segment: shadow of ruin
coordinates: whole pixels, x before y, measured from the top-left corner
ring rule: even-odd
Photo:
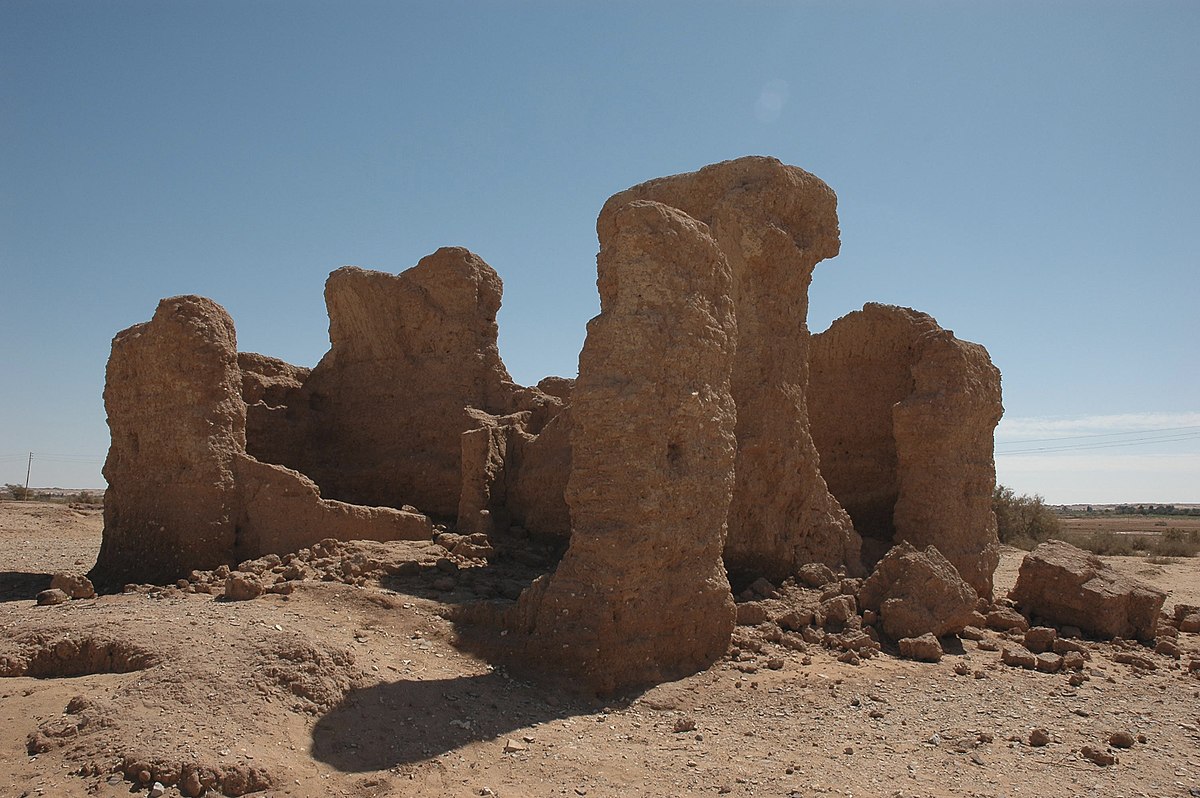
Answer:
[[[589,322],[576,380],[551,376],[528,388],[510,379],[496,345],[502,280],[480,257],[462,248],[441,248],[398,276],[345,266],[326,282],[330,349],[312,370],[237,349],[233,321],[217,303],[195,295],[163,299],[151,320],[120,332],[113,341],[104,397],[113,441],[106,461],[105,535],[92,578],[109,589],[133,582],[171,583],[207,570],[230,580],[225,591],[282,591],[342,541],[370,541],[412,554],[410,560],[338,573],[349,582],[374,573],[393,589],[441,595],[461,630],[461,643],[507,664],[566,678],[594,693],[620,693],[704,669],[742,641],[738,628],[770,619],[787,635],[821,626],[849,656],[869,656],[882,646],[985,624],[997,559],[992,434],[1001,414],[1000,376],[982,346],[962,341],[918,311],[871,303],[811,337],[806,322],[812,271],[841,248],[835,194],[821,179],[771,158],[748,157],[637,185],[608,199],[597,221],[600,314]],[[424,752],[346,748],[342,729],[356,711],[349,705],[317,726],[316,755],[353,771],[412,761]],[[363,704],[421,706],[441,699],[438,685],[382,684]],[[452,748],[462,735],[500,733],[507,725],[493,729],[445,731],[456,739],[420,739],[426,748]]]

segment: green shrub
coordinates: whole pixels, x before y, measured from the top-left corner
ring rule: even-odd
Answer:
[[[1004,543],[1025,549],[1030,549],[1052,537],[1061,537],[1061,525],[1056,515],[1044,502],[1041,496],[1017,496],[1012,489],[998,484],[993,495],[993,508],[997,519],[999,540]]]

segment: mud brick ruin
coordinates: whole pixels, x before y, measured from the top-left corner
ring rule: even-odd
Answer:
[[[748,157],[637,185],[610,198],[598,217],[600,314],[590,322],[576,380],[551,377],[530,388],[512,382],[496,348],[502,280],[479,256],[460,248],[442,248],[398,276],[349,267],[332,272],[325,287],[331,349],[312,370],[237,349],[233,322],[212,300],[187,295],[163,300],[151,320],[122,331],[113,341],[104,396],[111,430],[103,546],[93,576],[101,584],[176,580],[189,572],[308,547],[324,539],[431,539],[442,523],[475,541],[473,552],[486,557],[492,537],[518,532],[567,544],[560,563],[519,595],[473,615],[505,630],[524,655],[605,693],[701,670],[725,652],[740,613],[731,590],[759,581],[865,576],[881,564],[861,595],[897,634],[960,629],[990,597],[997,556],[992,435],[1001,413],[1000,376],[983,347],[958,340],[925,313],[871,303],[815,337],[807,329],[808,290],[816,264],[840,251],[836,196],[818,177],[770,158]],[[921,590],[904,575],[911,559],[946,588],[916,609],[895,603]],[[847,623],[857,605],[851,594],[826,601],[819,612]]]

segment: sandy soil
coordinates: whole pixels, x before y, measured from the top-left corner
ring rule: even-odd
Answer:
[[[292,593],[233,603],[170,587],[37,607],[32,599],[33,576],[58,569],[85,572],[100,546],[98,515],[57,506],[0,504],[0,591],[0,657],[24,657],[34,675],[0,678],[0,796],[121,796],[150,793],[137,778],[219,776],[234,793],[254,786],[273,796],[865,796],[1200,796],[1200,677],[1186,674],[1173,659],[1138,648],[1155,669],[1142,670],[1114,662],[1112,644],[1089,643],[1088,680],[1073,686],[1066,675],[1012,669],[970,640],[936,664],[920,664],[882,655],[851,666],[817,644],[800,651],[772,645],[719,662],[706,672],[606,704],[504,670],[456,645],[456,628],[442,614],[484,588],[468,569],[451,574],[399,567],[402,562],[430,563],[432,543],[349,546],[313,562],[347,579],[306,579]],[[1195,560],[1155,567],[1131,557],[1113,563],[1172,592],[1167,602],[1200,603],[1200,571]],[[1105,748],[1110,734],[1123,729],[1145,738],[1103,768],[1079,757],[1082,745]],[[1006,550],[997,577],[1002,592],[1013,582],[1022,552]],[[1187,651],[1200,650],[1200,635],[1182,634],[1179,641]],[[1030,746],[1030,731],[1046,728],[1050,744]],[[374,578],[380,563],[394,575]]]

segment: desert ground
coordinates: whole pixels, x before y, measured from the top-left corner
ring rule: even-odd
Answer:
[[[149,796],[160,780],[168,797],[199,792],[280,796],[1022,796],[1200,796],[1200,671],[1187,671],[1192,655],[1200,656],[1200,634],[1179,633],[1180,660],[1134,643],[1080,641],[1090,657],[1080,673],[1045,673],[1004,666],[997,651],[1009,633],[986,631],[980,640],[943,640],[948,655],[933,665],[904,660],[887,651],[856,664],[845,663],[818,642],[772,641],[740,626],[729,654],[703,673],[605,702],[504,667],[476,652],[491,650],[445,616],[480,597],[510,594],[552,563],[555,552],[528,543],[497,570],[454,561],[437,543],[341,544],[315,548],[290,564],[260,563],[258,567],[293,568],[289,590],[244,601],[225,601],[203,576],[182,586],[137,586],[124,593],[37,607],[34,597],[54,572],[85,573],[97,557],[102,525],[99,511],[56,504],[3,502],[0,507],[0,672],[24,671],[0,680],[0,796]],[[1115,567],[1168,591],[1167,611],[1176,603],[1200,604],[1200,567],[1194,559],[1154,565],[1141,558],[1105,558]],[[1023,552],[1005,548],[996,577],[999,597],[1012,587]],[[1085,745],[1116,756],[1112,765],[1097,765],[1080,754]],[[1132,747],[1109,747],[1115,732],[1128,732]]]
[[[1170,530],[1178,530],[1186,533],[1200,531],[1200,516],[1172,516],[1108,515],[1068,515],[1058,518],[1065,531],[1089,534],[1099,532],[1107,532],[1126,535],[1160,535]]]

